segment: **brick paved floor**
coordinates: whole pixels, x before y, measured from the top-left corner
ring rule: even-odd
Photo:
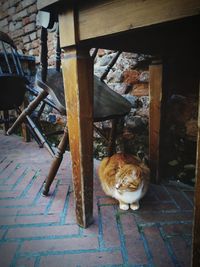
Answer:
[[[70,154],[66,153],[65,158],[55,181],[52,186],[50,195],[47,199],[41,196],[41,187],[51,161],[51,157],[45,149],[39,149],[35,142],[23,143],[20,137],[12,136],[5,136],[0,132],[0,263],[0,267],[44,267],[97,266],[131,266],[138,267],[147,266],[156,267],[181,266],[190,267],[190,261],[192,222],[193,190],[181,190],[172,186],[156,185],[151,185],[148,193],[141,203],[140,211],[123,211],[119,210],[114,200],[104,195],[99,185],[97,177],[95,177],[94,208],[94,224],[87,229],[81,229],[76,225],[73,204],[73,191],[71,181]],[[99,162],[95,161],[95,169]]]

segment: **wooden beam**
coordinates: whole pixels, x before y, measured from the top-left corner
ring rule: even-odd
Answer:
[[[198,125],[198,130],[197,149],[196,168],[196,177],[195,192],[194,211],[194,215],[193,234],[193,241],[192,260],[192,267],[199,267],[200,265],[200,91],[199,94],[199,106]]]
[[[64,58],[62,61],[62,67],[64,82],[64,86],[67,114],[67,118],[70,148],[72,163],[73,180],[75,200],[75,206],[77,222],[80,226],[85,228],[92,223],[93,203],[93,63],[88,50],[84,50],[77,46],[71,46],[71,48],[64,49]],[[66,31],[70,41],[72,38],[76,44],[77,40],[77,34],[78,30],[75,12],[71,9],[59,18],[61,42],[65,39]],[[62,23],[63,20],[69,22],[67,30],[65,24]]]
[[[200,7],[200,0],[145,0],[104,0],[102,1],[94,1],[89,3],[88,4],[86,0],[79,4],[78,12],[79,20],[79,39],[82,40],[118,33],[138,28],[175,20],[180,19],[191,16],[199,15]]]
[[[150,77],[149,84],[149,95],[150,99],[149,114],[149,157],[151,174],[151,178],[152,182],[158,183],[160,178],[159,175],[159,171],[160,143],[160,132],[161,112],[162,90],[162,77],[163,69],[162,65],[159,61],[157,62],[153,62],[153,63],[149,68]]]

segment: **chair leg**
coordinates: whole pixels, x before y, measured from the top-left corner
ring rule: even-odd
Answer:
[[[55,153],[51,146],[48,143],[44,136],[37,127],[36,125],[31,118],[27,115],[26,116],[26,121],[30,126],[39,140],[43,147],[44,145],[53,157],[54,157]]]
[[[108,145],[108,155],[109,157],[113,155],[115,152],[116,154],[116,148],[115,144],[117,135],[117,129],[118,119],[114,119],[111,121],[112,125],[112,126],[109,138]]]
[[[48,94],[48,93],[44,91],[40,91],[42,92],[29,104],[27,108],[23,110],[23,111],[19,116],[15,122],[13,124],[7,131],[7,135],[8,135],[12,134],[17,127],[25,120],[27,115],[29,115],[33,112],[43,99],[45,99]]]
[[[3,111],[4,122],[5,120],[4,125],[4,134],[6,134],[6,133],[9,128],[9,112],[6,110]]]
[[[68,142],[68,135],[67,126],[65,126],[64,131],[64,133],[60,142],[58,146],[57,151],[54,157],[52,164],[51,164],[49,172],[47,177],[44,183],[42,194],[43,196],[47,196],[51,185],[56,175],[62,161],[64,152],[66,151],[66,149]]]

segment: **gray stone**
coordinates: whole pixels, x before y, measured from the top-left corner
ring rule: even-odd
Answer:
[[[94,74],[98,76],[99,77],[103,74],[106,68],[106,66],[96,66],[95,64],[94,69]]]
[[[11,16],[15,14],[16,10],[16,8],[14,7],[10,7],[7,11],[8,15],[9,15]]]
[[[23,10],[17,13],[12,17],[13,21],[18,21],[27,16],[28,16],[28,13],[26,9]]]
[[[15,30],[22,28],[22,21],[18,21],[15,25]]]
[[[110,55],[105,55],[100,58],[99,62],[99,66],[107,66],[110,62],[114,55],[108,54]]]
[[[125,98],[131,103],[132,107],[133,108],[137,108],[138,106],[138,98],[129,94],[123,94],[124,99]]]
[[[9,25],[9,31],[12,32],[15,30],[15,26],[14,22],[10,22]]]
[[[9,7],[9,1],[5,1],[2,5],[1,9],[2,7],[2,11],[4,11],[8,9]]]
[[[36,22],[25,25],[24,30],[25,33],[31,32],[35,30],[35,23]]]
[[[37,0],[26,0],[22,1],[22,5],[24,9],[25,8],[37,2],[35,1]]]
[[[135,132],[140,132],[145,131],[143,130],[147,127],[146,126],[142,118],[140,117],[142,116],[134,115],[130,113],[127,117],[125,122],[125,126],[134,131]]]
[[[107,76],[107,81],[110,82],[114,83],[118,83],[122,82],[122,72],[119,70],[115,70],[117,71],[112,72],[114,71],[110,71]]]
[[[30,37],[31,41],[35,40],[37,38],[36,33],[37,32],[34,32],[30,34]]]
[[[139,81],[142,82],[149,82],[149,71],[144,71],[140,73],[139,77]]]
[[[23,38],[23,43],[26,44],[26,43],[30,42],[30,39],[29,35],[25,35]]]
[[[8,19],[6,18],[0,21],[0,27],[2,30],[3,27],[8,25]]]

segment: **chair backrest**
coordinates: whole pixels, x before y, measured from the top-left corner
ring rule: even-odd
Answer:
[[[24,74],[23,69],[20,62],[19,55],[13,41],[6,33],[0,32],[0,110],[7,110],[14,109],[20,106],[23,102],[24,96],[26,89],[26,80]]]
[[[0,74],[15,74],[24,76],[23,68],[22,67],[19,59],[19,55],[13,41],[6,33],[2,32],[0,32],[0,62],[1,60],[0,69]]]

